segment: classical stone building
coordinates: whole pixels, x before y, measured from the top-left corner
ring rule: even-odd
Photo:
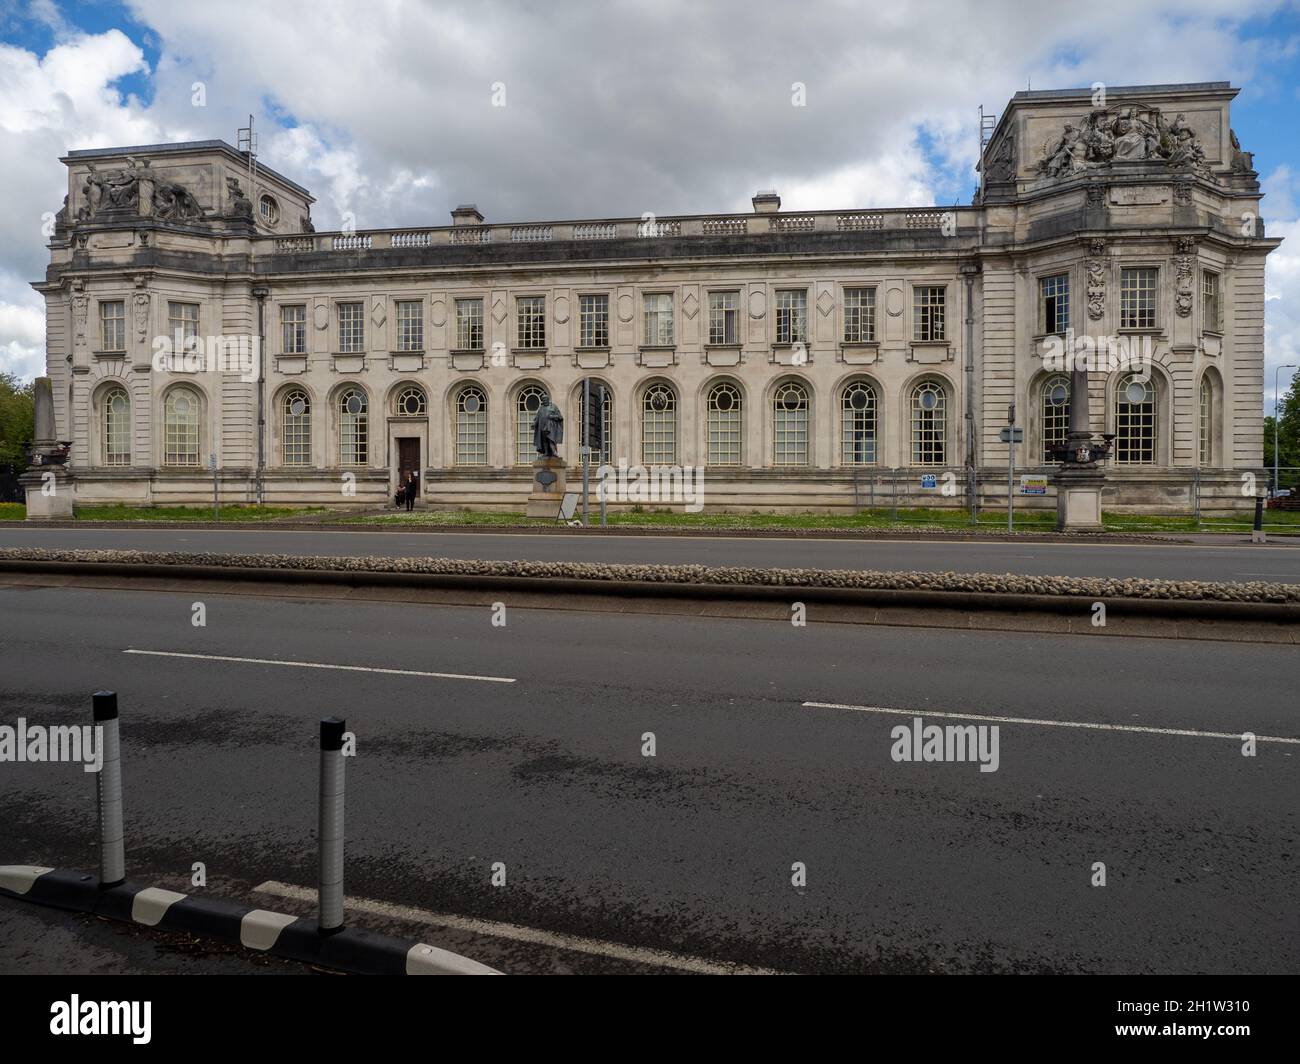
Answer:
[[[1241,505],[1241,474],[1261,467],[1265,257],[1279,242],[1263,235],[1257,174],[1231,129],[1232,86],[1217,83],[1018,93],[986,140],[980,189],[971,206],[784,213],[775,192],[755,195],[751,214],[493,223],[471,205],[453,209],[451,226],[315,233],[308,191],[220,141],[68,152],[68,199],[57,217],[46,279],[48,365],[78,502],[180,503],[211,500],[213,471],[225,502],[383,504],[407,469],[423,472],[424,505],[522,510],[530,489],[532,411],[549,394],[566,415],[569,466],[576,466],[581,383],[587,376],[608,387],[606,461],[707,467],[707,508],[768,509],[904,504],[1005,504],[1009,445],[1000,438],[1013,402],[1025,437],[1016,454],[1017,473],[1049,472],[1070,416],[1067,353],[1088,352],[1093,431],[1116,436],[1107,468],[1107,505],[1138,510]]]

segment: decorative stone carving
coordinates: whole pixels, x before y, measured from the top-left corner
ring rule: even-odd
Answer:
[[[1141,104],[1120,108],[1093,109],[1080,124],[1067,123],[1062,133],[1044,144],[1037,168],[1040,174],[1049,177],[1071,176],[1118,163],[1151,161],[1163,163],[1171,167],[1186,167],[1202,172],[1209,170],[1204,150],[1182,113],[1177,114],[1172,123],[1167,123],[1159,108]]]
[[[157,185],[154,191],[153,214],[158,220],[184,222],[202,220],[204,213],[195,196],[178,183],[169,182]]]
[[[1191,183],[1186,181],[1179,181],[1174,185],[1173,196],[1175,204],[1181,206],[1190,206],[1193,202],[1193,191]]]
[[[133,298],[136,333],[138,341],[144,342],[148,333],[150,302],[150,294],[146,291],[137,291]]]
[[[1105,262],[1104,258],[1105,246],[1102,240],[1093,240],[1090,244],[1090,258],[1086,261],[1087,279],[1087,303],[1089,319],[1098,320],[1104,317],[1106,296]]]
[[[1014,136],[1008,134],[1002,141],[995,155],[990,159],[986,172],[986,179],[990,182],[1002,182],[1014,180],[1016,168],[1016,149]]]
[[[1175,310],[1180,317],[1188,317],[1192,312],[1194,300],[1194,258],[1195,242],[1190,238],[1185,237],[1179,239],[1177,247],[1179,253],[1175,260],[1176,280]]]
[[[85,294],[83,282],[75,281],[72,286],[72,303],[74,323],[74,342],[76,347],[83,347],[86,341],[85,334],[89,301],[89,297]]]
[[[1107,186],[1103,184],[1090,184],[1086,191],[1086,201],[1088,209],[1098,209],[1105,206]]]
[[[1235,130],[1230,130],[1231,156],[1231,167],[1234,173],[1247,174],[1254,172],[1253,153],[1242,151]]]
[[[300,231],[305,234],[314,234],[315,230],[314,225],[309,216],[303,215],[300,219]]]
[[[226,182],[228,197],[227,218],[252,221],[253,217],[253,206],[251,200],[245,195],[238,180],[227,175]]]

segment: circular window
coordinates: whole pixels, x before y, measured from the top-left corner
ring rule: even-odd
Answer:
[[[345,400],[345,408],[348,413],[352,415],[358,415],[365,409],[365,403],[361,396],[355,393],[351,393]]]
[[[727,412],[734,408],[735,402],[733,394],[728,389],[720,389],[716,395],[714,404],[716,409],[723,412]]]
[[[421,416],[426,413],[426,403],[425,396],[422,390],[416,387],[408,387],[399,394],[396,405],[396,410],[399,415],[411,417]]]
[[[262,195],[259,201],[259,211],[262,221],[268,225],[274,225],[278,222],[280,214],[278,205],[275,199],[269,195]]]
[[[1048,397],[1050,404],[1057,407],[1062,406],[1067,402],[1069,395],[1068,386],[1058,383],[1051,388],[1048,393]]]
[[[109,408],[112,413],[117,414],[126,414],[128,407],[128,402],[125,394],[119,391],[112,395],[109,401]]]
[[[289,413],[295,416],[302,416],[306,410],[306,400],[301,396],[295,396],[290,401],[288,407]]]
[[[937,392],[930,390],[921,391],[918,402],[921,408],[926,411],[931,411],[935,409],[938,404],[938,396]]]
[[[1148,385],[1143,382],[1136,380],[1132,380],[1127,386],[1125,390],[1125,396],[1129,404],[1136,405],[1142,404],[1148,401]]]
[[[547,401],[547,396],[543,393],[532,391],[525,394],[523,400],[523,408],[529,413],[536,414]]]
[[[190,402],[188,398],[182,395],[175,398],[173,406],[176,413],[182,416],[188,415],[190,408]]]
[[[669,396],[663,389],[656,389],[650,394],[649,401],[651,408],[657,411],[662,411],[668,408],[669,404]]]
[[[865,389],[859,388],[853,391],[850,396],[849,404],[852,409],[859,411],[865,410],[869,404],[869,396]]]
[[[481,404],[480,399],[478,394],[474,392],[469,392],[463,397],[462,407],[466,413],[474,414],[479,411]]]

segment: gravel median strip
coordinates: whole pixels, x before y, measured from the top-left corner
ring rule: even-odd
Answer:
[[[118,550],[57,550],[37,548],[0,549],[0,561],[105,563],[147,566],[197,566],[308,571],[433,574],[455,576],[550,578],[599,582],[631,581],[644,583],[926,591],[1086,597],[1094,599],[1153,599],[1285,604],[1300,603],[1300,586],[1277,582],[1221,582],[944,572],[713,567],[695,564],[681,565],[469,560],[442,558],[347,557]]]

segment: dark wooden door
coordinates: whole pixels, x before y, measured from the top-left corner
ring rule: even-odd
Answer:
[[[398,438],[398,482],[399,486],[404,485],[409,474],[420,471],[420,440],[416,438]]]

